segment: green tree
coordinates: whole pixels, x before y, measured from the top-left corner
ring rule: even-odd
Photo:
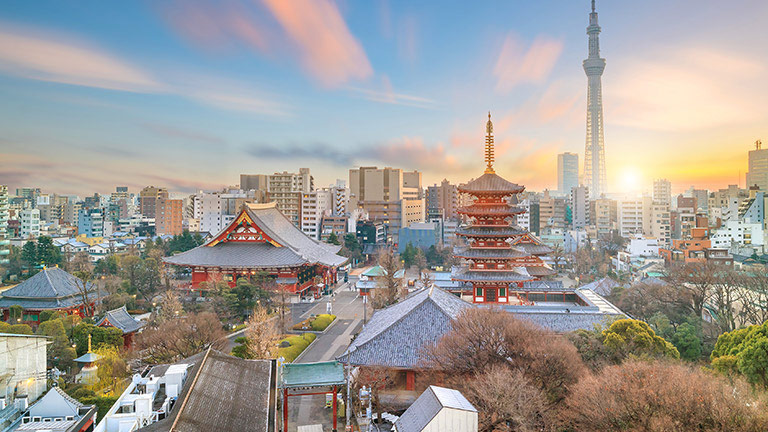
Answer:
[[[97,275],[101,275],[105,276],[110,275],[118,275],[120,268],[119,258],[115,254],[110,254],[96,262],[95,266],[94,271]]]
[[[406,246],[402,254],[400,254],[400,258],[403,260],[404,266],[407,269],[414,265],[417,253],[417,248],[413,244],[409,242]]]
[[[188,230],[184,230],[182,234],[175,236],[167,242],[167,253],[170,255],[180,252],[184,252],[203,244],[204,240],[199,233],[191,234]]]
[[[19,305],[12,305],[9,309],[9,321],[11,324],[15,324],[21,321],[21,319],[23,315],[23,307]]]
[[[91,335],[92,349],[95,350],[103,346],[109,346],[118,348],[122,348],[124,342],[121,330],[113,327],[99,327],[89,323],[81,322],[74,327],[72,331],[72,338],[76,346],[77,355],[81,355],[88,351],[88,335]]]
[[[358,261],[363,261],[362,247],[359,242],[357,236],[353,233],[347,233],[343,238],[343,246],[340,252],[341,255],[345,256]]]
[[[726,373],[737,373],[743,375],[750,384],[768,388],[768,322],[761,325],[755,325],[740,329],[720,335],[711,354],[712,365],[715,370]]]
[[[154,258],[148,257],[143,260],[139,269],[135,283],[134,288],[144,297],[147,302],[151,301],[151,297],[162,284],[160,270],[157,260]]]
[[[331,232],[327,240],[327,243],[335,245],[339,245],[341,244],[339,240],[337,234],[336,236],[335,232]]]
[[[27,335],[32,335],[33,332],[30,326],[26,324],[9,324],[4,322],[0,322],[0,333],[20,334]]]
[[[642,321],[629,319],[624,319],[613,322],[610,327],[602,332],[603,340],[604,344],[616,359],[622,360],[630,356],[641,357],[664,357],[679,358],[680,355],[677,349],[663,338],[655,334],[648,324]]]
[[[22,247],[21,252],[21,258],[25,263],[27,268],[31,268],[37,265],[38,261],[37,248],[35,241],[30,240],[25,243]]]
[[[693,361],[699,360],[702,355],[702,343],[700,335],[701,331],[695,325],[688,323],[682,323],[675,331],[671,338],[672,343],[678,350],[682,359]]]
[[[62,261],[62,257],[60,249],[54,245],[51,237],[46,236],[42,236],[37,239],[36,252],[37,264],[42,265],[51,266],[60,264]]]
[[[36,334],[46,336],[51,339],[51,344],[48,346],[47,353],[48,360],[50,364],[60,369],[64,369],[72,366],[72,361],[76,356],[75,349],[71,347],[65,328],[64,323],[62,318],[56,318],[41,323],[38,327]]]

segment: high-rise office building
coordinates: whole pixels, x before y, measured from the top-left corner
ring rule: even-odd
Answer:
[[[762,149],[762,143],[759,139],[755,144],[755,150],[749,151],[748,162],[748,171],[746,175],[747,187],[757,185],[760,189],[760,190],[768,192],[768,149]]]
[[[593,197],[598,198],[606,191],[606,178],[602,92],[601,77],[604,71],[606,63],[605,59],[600,58],[599,39],[600,27],[598,23],[598,15],[595,9],[595,0],[592,0],[592,11],[589,18],[589,25],[586,30],[589,37],[589,56],[583,63],[583,67],[588,79],[588,103],[586,133],[586,144],[584,164],[584,183],[589,189]]]
[[[152,186],[148,186],[140,191],[139,198],[139,210],[140,214],[148,218],[155,218],[156,216],[157,201],[161,199],[165,199],[169,198],[169,194],[167,188],[160,188]]]
[[[590,214],[590,200],[589,191],[587,187],[583,185],[572,187],[571,192],[569,197],[571,210],[571,215],[572,219],[571,223],[571,227],[576,230],[585,228],[590,222],[589,218]]]
[[[567,152],[566,153],[558,154],[557,165],[558,191],[561,194],[565,195],[569,194],[572,188],[579,185],[578,177],[579,175],[579,163],[578,154]]]

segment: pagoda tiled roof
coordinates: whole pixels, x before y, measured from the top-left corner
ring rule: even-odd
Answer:
[[[516,271],[495,271],[473,270],[465,268],[458,268],[452,275],[452,279],[470,282],[519,282],[530,281],[536,279],[532,276],[523,274]]]
[[[480,215],[484,214],[491,215],[514,215],[524,213],[525,209],[521,207],[504,204],[485,205],[479,204],[474,204],[474,205],[462,207],[457,210],[460,214]]]
[[[76,277],[57,267],[45,268],[30,278],[0,294],[0,307],[6,308],[15,305],[19,305],[26,309],[35,310],[69,308],[77,306],[83,303],[80,287],[83,287],[83,281]],[[96,300],[97,291],[95,285],[89,282],[85,285],[88,291],[89,299]]]
[[[474,306],[439,288],[434,287],[415,292],[408,297],[393,305],[375,312],[368,323],[350,345],[339,360],[353,365],[382,366],[400,368],[417,368],[423,359],[423,350],[434,343],[451,330],[451,324],[463,310]]]
[[[491,227],[471,226],[469,227],[462,227],[456,230],[456,234],[463,236],[500,236],[507,237],[521,235],[528,232],[524,229],[511,226],[507,227]]]
[[[468,183],[459,185],[458,189],[460,192],[477,193],[483,192],[500,193],[518,193],[523,191],[524,187],[506,180],[494,173],[486,173],[476,179],[472,180]]]
[[[521,250],[528,254],[533,255],[539,255],[551,253],[553,251],[550,247],[543,244],[522,243],[513,246],[513,247]]]
[[[267,204],[246,204],[243,210],[259,229],[274,242],[254,242],[248,241],[232,242],[220,238],[238,222],[240,216],[207,243],[201,246],[165,259],[166,263],[185,266],[228,267],[233,268],[282,267],[295,267],[304,264],[320,264],[328,266],[338,266],[346,262],[348,258],[337,255],[340,246],[329,245],[310,238],[299,229],[277,209],[275,203]]]
[[[526,266],[526,270],[530,275],[538,277],[549,276],[555,275],[556,271],[546,266]]]
[[[462,247],[456,247],[454,250],[454,256],[467,259],[486,258],[519,258],[529,256],[521,251],[512,248],[502,249],[476,248]]]

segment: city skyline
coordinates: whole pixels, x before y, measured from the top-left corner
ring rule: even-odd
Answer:
[[[6,103],[0,104],[0,182],[14,188],[32,186],[59,193],[107,192],[122,184],[135,190],[152,183],[182,193],[236,184],[239,173],[266,173],[310,167],[318,185],[329,184],[357,165],[376,165],[423,171],[425,186],[447,178],[455,183],[474,176],[482,167],[482,120],[489,108],[495,120],[497,172],[533,190],[556,189],[557,153],[574,152],[583,160],[586,89],[581,63],[586,47],[584,30],[590,2],[464,5],[457,3],[441,8],[392,2],[364,4],[313,2],[307,4],[266,1],[250,3],[228,2],[214,10],[197,3],[94,5],[73,12],[72,4],[51,2],[44,8],[19,2],[0,7],[0,94]],[[768,12],[767,4],[743,0],[738,7],[721,8],[719,4],[650,2],[620,8],[607,2],[598,4],[603,32],[602,56],[611,59],[603,78],[607,137],[608,190],[614,192],[638,182],[647,187],[654,178],[669,178],[677,192],[692,186],[713,189],[744,182],[748,152],[756,139],[766,136],[766,117],[758,102],[768,91],[762,77],[768,66],[759,51],[768,37],[759,30],[759,18]],[[460,35],[441,22],[456,22],[474,30]]]

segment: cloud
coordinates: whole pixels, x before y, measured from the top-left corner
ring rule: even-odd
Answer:
[[[563,49],[563,42],[542,36],[537,37],[527,50],[521,40],[515,35],[510,33],[505,40],[493,71],[494,75],[497,79],[496,89],[502,92],[508,92],[520,84],[529,83],[542,83],[548,78]]]
[[[768,93],[765,76],[768,66],[762,57],[747,57],[735,52],[727,52],[697,46],[667,47],[663,49],[653,49],[646,53],[637,53],[629,59],[619,63],[610,77],[606,78],[605,89],[606,119],[610,123],[642,129],[666,131],[692,131],[697,129],[718,127],[762,120],[764,109],[762,101]]]
[[[360,151],[360,158],[397,166],[407,165],[411,168],[427,171],[461,170],[467,168],[451,153],[447,152],[445,146],[441,143],[437,143],[433,146],[428,146],[421,137],[410,137],[406,136],[375,145]]]
[[[340,151],[333,148],[327,144],[318,142],[305,145],[290,143],[286,145],[273,145],[261,143],[255,143],[250,145],[245,148],[246,153],[256,158],[263,159],[291,160],[298,159],[310,159],[323,161],[338,165],[349,165],[353,164],[355,155],[353,153]]]
[[[195,44],[209,50],[222,51],[233,47],[239,43],[265,53],[274,42],[271,38],[263,19],[241,4],[229,1],[224,1],[208,4],[190,1],[172,3],[169,7],[163,8],[161,12],[173,29]]]
[[[422,108],[435,108],[435,102],[429,99],[417,96],[400,93],[395,92],[390,80],[387,75],[381,75],[381,84],[377,89],[357,87],[346,87],[351,91],[359,95],[368,100],[381,103],[400,105]]]
[[[8,74],[25,78],[76,85],[142,93],[163,91],[164,87],[146,72],[114,56],[81,42],[70,40],[59,35],[46,37],[26,31],[11,31],[9,25],[3,24],[4,30],[0,30],[0,70]]]
[[[301,63],[306,71],[323,85],[327,87],[335,87],[351,80],[363,80],[372,75],[373,70],[361,44],[351,33],[335,4],[327,0],[294,0],[290,1],[274,0],[263,0],[264,4],[281,26],[298,50]]]
[[[156,123],[144,123],[141,126],[158,136],[163,137],[177,139],[184,141],[193,141],[206,144],[224,144],[225,142],[223,138],[207,134],[203,132],[192,130],[178,128],[173,126]]]
[[[254,89],[249,83],[225,81],[217,77],[190,77],[187,72],[169,72],[166,80],[155,77],[148,72],[98,48],[70,37],[47,35],[39,30],[0,30],[0,72],[24,78],[81,86],[148,94],[168,94],[195,101],[219,109],[271,116],[287,116],[289,111],[286,106]]]

